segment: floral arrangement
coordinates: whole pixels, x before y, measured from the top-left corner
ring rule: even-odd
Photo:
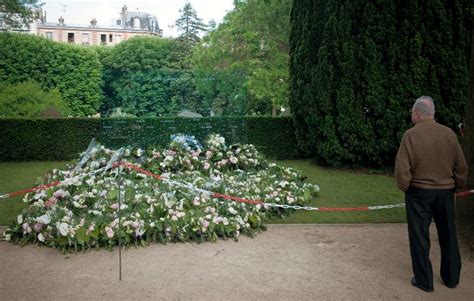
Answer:
[[[159,150],[151,147],[145,150],[125,148],[121,159],[169,180],[161,181],[124,166],[111,166],[110,162],[116,152],[99,145],[94,146],[88,153],[89,160],[79,168],[71,164],[66,171],[53,170],[37,184],[61,181],[59,186],[26,194],[23,201],[30,205],[5,232],[6,239],[19,244],[35,243],[52,247],[67,252],[103,247],[110,248],[118,245],[119,237],[124,246],[139,245],[145,246],[154,241],[162,243],[192,241],[200,242],[231,238],[236,239],[243,233],[252,236],[258,231],[265,229],[264,223],[270,217],[284,214],[285,210],[265,205],[236,202],[212,196],[212,192],[268,203],[298,205],[304,205],[319,192],[319,186],[305,183],[297,171],[267,162],[253,145],[233,145],[226,147],[224,138],[218,135],[211,135],[202,149],[200,144],[193,142],[192,147],[183,138],[175,137],[169,148]],[[120,208],[117,197],[121,197]]]

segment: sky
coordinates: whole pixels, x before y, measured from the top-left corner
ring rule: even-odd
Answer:
[[[99,25],[111,25],[112,18],[118,18],[123,6],[127,5],[129,11],[140,11],[149,13],[157,17],[160,28],[163,30],[163,36],[168,37],[177,37],[176,29],[170,28],[178,18],[180,14],[179,10],[184,7],[185,3],[189,2],[196,11],[198,16],[206,23],[212,19],[219,24],[227,12],[233,9],[233,0],[140,0],[136,1],[126,0],[43,0],[44,5],[43,8],[47,13],[47,22],[56,22],[60,16],[63,16],[66,24],[70,23],[88,25],[91,19],[96,18]]]

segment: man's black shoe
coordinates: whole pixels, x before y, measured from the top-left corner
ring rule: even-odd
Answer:
[[[434,292],[434,289],[432,288],[427,288],[422,286],[417,283],[415,277],[412,277],[411,282],[412,285],[426,292]]]
[[[453,289],[457,287],[457,284],[452,285],[448,285],[447,283],[443,281],[443,283],[444,283],[446,287]]]

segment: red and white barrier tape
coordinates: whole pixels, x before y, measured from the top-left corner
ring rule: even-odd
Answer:
[[[232,201],[251,204],[254,205],[262,205],[266,207],[273,207],[286,209],[290,209],[314,211],[365,211],[383,209],[387,209],[405,207],[404,203],[385,205],[372,206],[354,207],[316,207],[292,205],[271,203],[267,203],[259,200],[251,200],[239,197],[212,192],[195,187],[191,184],[178,182],[162,176],[158,175],[127,162],[116,162],[111,166],[114,168],[121,166],[127,167],[145,175],[150,176],[156,179],[192,190],[207,194],[215,198],[220,198]],[[65,181],[57,181],[50,183],[31,188],[0,195],[0,199],[24,194],[35,191],[47,189],[61,184]],[[456,197],[464,197],[474,193],[474,190],[469,190],[457,193],[456,192]],[[88,174],[83,175],[83,177],[96,173],[105,169],[104,167]]]

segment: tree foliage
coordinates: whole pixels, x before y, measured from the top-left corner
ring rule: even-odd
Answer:
[[[114,108],[120,107],[123,112],[139,116],[160,116],[174,114],[182,108],[195,107],[192,96],[195,90],[192,86],[192,82],[186,80],[185,68],[181,50],[181,45],[177,40],[163,38],[159,39],[148,37],[136,37],[119,44],[110,51],[102,52],[103,58],[101,59],[104,65],[104,77],[105,85],[104,90],[106,99],[101,108],[102,113],[110,114]]]
[[[39,83],[43,89],[52,89],[57,88],[60,92],[62,97],[74,116],[84,116],[91,115],[96,113],[102,100],[101,79],[102,69],[97,52],[89,48],[53,42],[44,38],[35,36],[11,33],[0,33],[0,84],[14,84],[32,79]]]
[[[8,31],[16,29],[22,29],[29,28],[29,24],[32,23],[37,16],[37,10],[42,7],[43,3],[38,0],[0,0],[0,28]]]
[[[467,97],[467,52],[469,40],[464,23],[465,13],[457,2],[437,0],[425,2],[414,1],[396,2],[385,0],[363,1],[334,0],[330,1],[304,0],[294,1],[291,16],[290,51],[290,104],[293,114],[299,146],[304,153],[315,157],[318,162],[338,166],[379,166],[392,163],[401,135],[410,125],[408,109],[412,106],[414,99],[422,95],[431,95],[436,101],[438,121],[455,129],[462,118]]]
[[[36,82],[32,80],[11,85],[4,85],[0,84],[0,117],[40,117],[42,113],[51,108],[56,110],[63,115],[69,114],[69,109],[62,99],[61,95],[58,89],[49,90],[45,90]]]
[[[202,19],[198,17],[197,13],[190,3],[186,3],[183,8],[179,10],[181,14],[175,22],[175,26],[180,34],[178,38],[180,40],[187,45],[192,46],[198,43],[201,39],[200,34],[207,31],[207,26],[203,23]]]
[[[274,1],[255,0],[251,1],[235,1],[235,9],[226,15],[222,24],[203,39],[201,45],[195,49],[193,57],[193,66],[197,71],[198,75],[196,79],[199,90],[205,94],[205,103],[219,111],[224,107],[223,114],[260,113],[270,113],[272,105],[287,107],[288,101],[288,44],[290,0]],[[233,85],[227,85],[229,78]]]

